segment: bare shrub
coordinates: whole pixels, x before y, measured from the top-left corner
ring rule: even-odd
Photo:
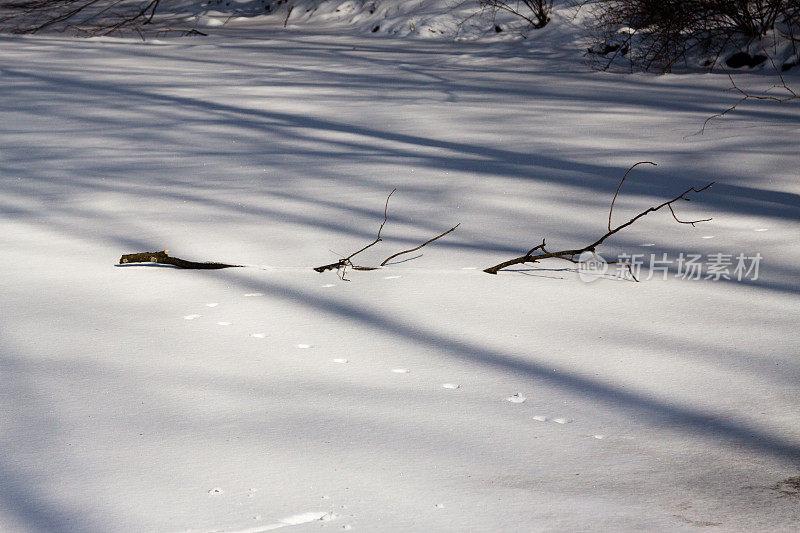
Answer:
[[[134,32],[143,37],[146,30],[162,32],[176,32],[182,34],[203,34],[194,29],[178,29],[167,26],[154,27],[153,22],[162,4],[161,0],[13,0],[0,3],[0,31],[25,34],[46,31],[67,32],[86,37],[119,34]]]
[[[770,32],[781,33],[784,38],[794,43],[797,30],[800,26],[800,2],[793,0],[612,0],[593,5],[594,21],[592,25],[596,42],[589,52],[599,58],[601,68],[607,68],[624,56],[633,66],[648,70],[669,71],[676,63],[687,60],[690,54],[706,56],[706,66],[712,69],[722,52],[730,47],[744,47],[761,39]]]
[[[521,18],[528,22],[535,29],[543,28],[550,20],[550,16],[553,6],[553,0],[478,0],[480,6],[483,10],[500,11],[505,11]]]

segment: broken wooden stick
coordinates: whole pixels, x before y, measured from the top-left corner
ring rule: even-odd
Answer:
[[[653,162],[641,161],[630,167],[623,177],[612,200],[608,220],[608,231],[594,242],[581,248],[564,250],[552,252],[547,251],[545,239],[538,245],[529,250],[525,255],[501,263],[484,270],[484,272],[497,275],[498,271],[513,265],[525,263],[536,263],[542,260],[552,258],[566,260],[576,264],[580,262],[575,258],[586,252],[594,253],[599,246],[608,238],[650,213],[657,211],[667,206],[677,223],[694,225],[700,222],[710,221],[711,219],[705,219],[686,221],[678,219],[673,208],[672,204],[680,200],[689,201],[688,193],[700,193],[710,188],[715,183],[713,182],[699,189],[691,187],[674,198],[659,205],[651,207],[637,215],[625,223],[612,229],[611,225],[614,203],[627,176],[637,166],[643,164],[650,164],[656,166]],[[543,252],[534,255],[537,250]],[[608,263],[616,263],[615,260]]]
[[[127,254],[122,255],[118,264],[145,263],[150,263],[165,264],[187,269],[219,269],[235,267],[240,267],[244,266],[213,262],[197,262],[189,261],[167,255],[168,250],[162,250],[164,251]]]
[[[349,281],[345,276],[348,267],[354,270],[366,271],[375,270],[381,267],[370,267],[355,265],[352,261],[353,257],[382,241],[381,234],[383,228],[388,220],[388,204],[391,197],[397,189],[395,188],[389,194],[386,199],[384,210],[384,219],[379,228],[375,240],[355,252],[344,258],[340,259],[336,262],[316,267],[313,270],[321,273],[330,270],[340,270],[340,278],[345,281]],[[383,261],[379,266],[384,266],[392,259],[401,255],[418,250],[425,246],[454,231],[461,223],[427,241],[421,245],[411,249],[399,252],[390,256]]]

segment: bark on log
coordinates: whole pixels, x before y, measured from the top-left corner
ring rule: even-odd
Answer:
[[[197,262],[189,261],[167,255],[167,250],[164,251],[127,254],[122,255],[118,264],[143,263],[149,263],[166,264],[186,269],[219,269],[235,267],[240,267],[244,266],[213,262]]]

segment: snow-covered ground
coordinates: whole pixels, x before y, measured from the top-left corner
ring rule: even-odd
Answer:
[[[800,199],[799,106],[749,102],[695,136],[706,118],[735,102],[726,75],[618,75],[587,70],[563,20],[523,42],[451,42],[350,34],[327,24],[283,28],[283,19],[230,21],[205,39],[131,40],[0,36],[0,531],[228,531],[596,531],[795,531],[800,520],[800,342]],[[675,223],[668,212],[652,213],[598,250],[608,260],[625,253],[668,259],[670,271],[636,283],[610,276],[587,284],[568,263],[542,263],[491,276],[480,270],[523,253],[546,237],[551,248],[582,247],[606,232],[609,202],[629,165],[646,160],[626,181],[613,209],[616,224],[695,185],[718,184],[675,211],[680,218],[714,218],[694,227]],[[357,257],[368,266],[460,223],[454,234],[375,272],[348,272],[349,282],[311,269],[357,250],[375,238],[387,196],[394,187],[381,243]],[[762,257],[758,274],[731,281],[676,277],[681,254],[701,254],[704,268],[715,253]],[[179,258],[249,264],[247,268],[206,271],[115,265],[121,254],[166,249]],[[742,87],[768,88],[774,80],[766,73],[737,75]]]

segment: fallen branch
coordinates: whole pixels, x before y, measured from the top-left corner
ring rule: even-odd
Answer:
[[[375,245],[382,240],[381,237],[381,233],[384,226],[388,220],[388,206],[389,200],[396,190],[395,187],[386,198],[384,212],[384,219],[379,228],[376,239],[362,248],[346,257],[341,259],[335,263],[325,265],[313,268],[314,270],[321,273],[328,270],[337,270],[341,269],[341,279],[348,281],[345,277],[347,267],[349,266],[356,270],[372,270],[375,268],[365,267],[359,267],[352,264],[351,259],[356,255]]]
[[[452,228],[418,246],[414,248],[396,253],[384,260],[379,266],[384,266],[391,260],[401,255],[412,252],[416,251],[429,244],[450,233],[456,229],[461,224],[459,223]]]
[[[402,251],[392,255],[387,258],[381,263],[379,267],[370,267],[355,265],[352,261],[353,257],[382,241],[381,234],[383,228],[388,220],[388,204],[391,197],[397,189],[395,187],[386,198],[384,210],[384,219],[380,226],[375,240],[348,256],[330,264],[314,267],[313,270],[321,273],[330,270],[336,270],[340,271],[340,278],[345,281],[349,281],[345,276],[348,267],[354,270],[366,271],[375,270],[385,265],[392,259],[404,254],[418,250],[425,246],[454,231],[461,223],[412,249]]]
[[[178,258],[167,256],[167,250],[156,252],[147,252],[122,255],[118,264],[145,263],[167,264],[186,269],[219,269],[235,267],[240,267],[244,266],[213,262],[198,262],[188,261]]]
[[[551,252],[547,251],[545,239],[541,243],[530,250],[524,255],[493,266],[484,270],[484,272],[497,275],[498,271],[513,265],[525,263],[536,263],[542,260],[551,258],[562,259],[576,264],[580,262],[575,258],[586,252],[595,253],[597,247],[610,237],[648,214],[659,210],[663,208],[668,207],[674,219],[681,224],[689,224],[693,226],[697,223],[712,220],[706,219],[687,221],[679,220],[675,214],[672,205],[680,200],[689,201],[688,193],[700,193],[710,188],[715,183],[713,182],[699,189],[691,187],[671,200],[650,208],[640,213],[628,221],[612,229],[611,225],[614,203],[626,178],[633,168],[641,164],[648,164],[655,165],[655,163],[643,161],[637,163],[630,167],[623,177],[612,201],[609,213],[607,233],[592,243],[582,248]],[[533,255],[539,249],[542,253]],[[617,263],[615,260],[607,263]]]
[[[730,80],[732,86],[726,90],[738,92],[741,96],[739,100],[726,109],[709,117],[705,120],[699,134],[703,134],[708,123],[715,118],[720,118],[730,112],[736,110],[738,106],[748,100],[753,100],[770,101],[778,103],[785,103],[793,100],[800,99],[800,95],[787,84],[780,70],[775,63],[771,55],[766,54],[770,61],[781,83],[774,85],[769,89],[776,89],[786,91],[786,96],[777,96],[765,94],[753,94],[748,92],[737,86],[730,72],[723,68]]]

